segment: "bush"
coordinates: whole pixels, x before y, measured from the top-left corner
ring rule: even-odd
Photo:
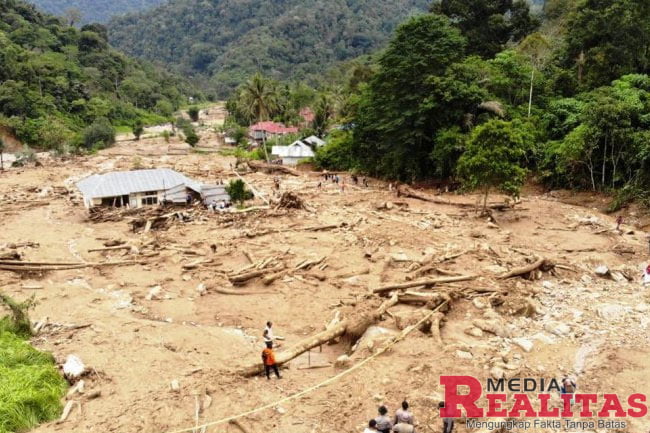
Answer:
[[[189,144],[193,148],[199,141],[200,140],[198,136],[193,128],[183,132],[186,134],[185,142]]]
[[[109,147],[115,143],[115,131],[113,127],[106,118],[100,118],[96,120],[89,126],[84,129],[82,136],[82,145],[87,149],[99,148],[98,149]]]
[[[194,106],[190,106],[188,110],[188,114],[190,118],[193,122],[198,122],[199,120],[199,111],[198,107]]]
[[[226,187],[226,191],[229,195],[232,201],[238,203],[243,204],[244,201],[252,199],[254,197],[252,192],[246,189],[245,183],[240,179],[231,180]]]
[[[138,139],[139,141],[141,136],[144,131],[144,126],[141,120],[139,118],[135,123],[133,127],[133,133],[137,142]]]
[[[335,131],[330,137],[327,144],[317,150],[314,162],[318,169],[339,170],[352,170],[358,168],[352,152],[352,133],[348,131]]]

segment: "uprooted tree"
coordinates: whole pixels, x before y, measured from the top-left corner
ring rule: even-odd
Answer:
[[[468,142],[466,150],[459,160],[457,168],[457,172],[465,187],[472,190],[479,189],[483,191],[483,210],[487,212],[487,201],[490,190],[494,188],[512,197],[518,197],[526,175],[526,170],[520,166],[525,154],[524,141],[523,136],[512,123],[500,120],[491,120],[475,129]]]

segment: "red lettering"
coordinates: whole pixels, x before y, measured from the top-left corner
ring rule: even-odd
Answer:
[[[488,410],[485,417],[507,417],[507,409],[500,410],[501,406],[500,401],[506,402],[507,398],[507,394],[487,394],[486,397],[488,401]]]
[[[549,411],[548,407],[549,405],[549,401],[551,398],[551,394],[538,394],[538,398],[540,401],[540,410],[538,416],[542,418],[549,417],[559,417],[559,408],[555,408]]]
[[[595,403],[599,400],[597,394],[575,394],[576,402],[578,403],[582,403],[582,409],[580,413],[580,417],[592,417],[593,413],[590,409],[590,403]]]
[[[628,415],[631,417],[638,418],[646,416],[648,412],[648,408],[646,404],[645,405],[646,399],[646,395],[642,394],[632,394],[628,399],[628,405],[631,407],[628,411]],[[637,411],[631,409],[633,408],[638,409]]]
[[[530,417],[528,418],[536,417],[536,413],[532,406],[527,394],[520,394],[518,393],[513,396],[515,400],[514,404],[509,414],[510,417],[519,417],[519,413],[522,411],[526,411],[524,417]]]
[[[563,410],[561,414],[562,417],[573,417],[573,414],[571,406],[571,401],[574,396],[573,394],[561,394],[561,397],[563,401]]]
[[[624,411],[616,394],[604,394],[605,401],[600,412],[598,412],[598,417],[610,417],[610,411],[614,410],[615,412],[614,417],[621,418],[626,416],[626,412]]]
[[[440,376],[440,384],[445,387],[445,407],[440,409],[440,416],[443,417],[457,418],[462,416],[460,409],[457,407],[460,405],[464,407],[468,418],[478,418],[483,417],[484,410],[476,406],[476,401],[481,397],[482,391],[482,385],[478,380],[470,376]],[[458,392],[458,386],[469,386],[469,393],[466,395],[460,395]]]

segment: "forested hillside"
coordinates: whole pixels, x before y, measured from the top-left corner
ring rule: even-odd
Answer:
[[[88,147],[109,144],[112,126],[133,125],[137,122],[154,122],[166,120],[183,100],[192,94],[191,88],[178,78],[155,69],[150,65],[130,59],[109,47],[105,28],[100,25],[85,26],[80,30],[67,26],[55,17],[41,14],[31,5],[19,0],[6,0],[0,3],[0,125],[11,129],[23,143],[41,147],[61,150],[82,145]]]
[[[164,2],[164,0],[28,0],[33,4],[45,11],[65,18],[77,24],[86,24],[94,22],[101,23],[105,23],[112,17],[151,8]]]
[[[130,54],[151,60],[163,62],[182,72],[207,74],[221,94],[225,94],[251,74],[259,70],[275,78],[292,79],[318,77],[336,62],[371,52],[381,46],[393,29],[409,15],[426,11],[430,0],[334,0],[325,2],[317,0],[288,0],[277,2],[262,0],[247,0],[195,1],[174,0],[153,10],[113,20],[109,25],[111,42],[117,47]]]

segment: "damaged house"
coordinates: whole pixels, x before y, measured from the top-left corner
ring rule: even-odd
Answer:
[[[142,170],[126,171],[92,175],[79,181],[76,185],[83,195],[86,208],[98,206],[127,207],[136,208],[164,203],[182,204],[186,202],[189,195],[194,200],[200,199],[206,204],[219,200],[230,201],[223,185],[206,185],[195,181],[171,169],[148,169]]]

